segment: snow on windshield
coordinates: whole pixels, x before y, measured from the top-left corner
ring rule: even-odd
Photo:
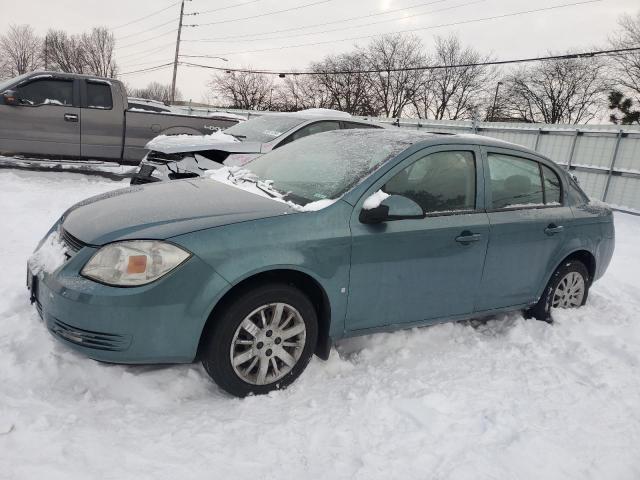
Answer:
[[[217,131],[207,135],[190,135],[186,134],[174,135],[160,135],[154,138],[146,144],[145,148],[149,150],[157,150],[172,147],[185,147],[185,149],[198,147],[218,143],[228,143],[239,142],[236,138],[221,131]]]
[[[300,212],[318,211],[329,206],[337,201],[337,199],[324,199],[302,205],[286,199],[286,194],[273,189],[271,180],[261,180],[249,170],[238,167],[229,167],[225,166],[218,169],[205,171],[204,176],[225,184],[230,185],[248,192],[283,203]]]
[[[288,192],[288,198],[302,204],[328,199],[338,198],[368,175],[382,164],[425,136],[412,131],[368,129],[370,130],[347,130],[326,132],[309,136],[288,144],[254,160],[245,166],[259,178],[271,180],[275,189],[281,192]]]

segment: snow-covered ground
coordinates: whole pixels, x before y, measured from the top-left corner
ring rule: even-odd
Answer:
[[[526,320],[514,313],[479,323],[450,324],[342,341],[327,363],[315,358],[301,378],[289,390],[241,400],[222,394],[199,366],[122,366],[101,364],[73,353],[52,339],[29,304],[25,287],[25,263],[36,243],[65,208],[84,197],[127,185],[70,173],[43,173],[0,170],[0,404],[0,479],[14,479],[272,479],[352,478],[359,479],[640,479],[640,265],[640,217],[616,213],[617,249],[608,274],[593,287],[587,306],[579,311],[557,311],[555,325]]]

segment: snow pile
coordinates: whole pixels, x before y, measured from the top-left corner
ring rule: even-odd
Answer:
[[[381,190],[379,190],[368,197],[364,202],[362,208],[365,210],[371,210],[376,208],[380,206],[383,201],[391,195],[386,193]]]
[[[213,144],[238,142],[239,140],[232,136],[224,133],[219,130],[207,135],[190,135],[186,134],[174,135],[160,135],[152,139],[146,144],[145,148],[149,150],[161,150],[168,148],[180,147],[187,151],[192,147],[196,148]]]
[[[66,262],[66,248],[64,244],[61,240],[57,231],[52,231],[47,237],[29,259],[28,264],[30,269],[33,274],[37,275],[41,273],[52,273]]]
[[[236,187],[254,194],[259,195],[272,200],[281,202],[300,212],[308,212],[321,210],[335,203],[338,199],[324,199],[308,203],[303,206],[284,199],[282,194],[272,188],[271,181],[260,181],[257,176],[249,170],[236,166],[224,166],[217,169],[204,171],[203,176],[207,177],[222,183]]]
[[[66,208],[85,197],[120,188],[123,184],[67,173],[0,171],[0,176],[0,221],[4,227],[0,239],[0,366],[0,477],[18,480],[38,478],[72,480],[93,478],[152,479],[336,479],[376,480],[403,479],[635,480],[640,477],[640,321],[640,286],[638,282],[640,217],[616,213],[617,244],[612,265],[604,278],[594,284],[584,309],[555,312],[555,324],[524,320],[518,312],[478,321],[450,324],[343,340],[327,362],[314,358],[300,379],[287,390],[241,400],[228,397],[213,384],[199,364],[175,366],[126,366],[98,363],[73,352],[50,336],[30,302],[24,286],[25,260],[38,240]]]
[[[346,117],[351,117],[352,115],[346,112],[341,111],[332,109],[322,108],[311,108],[307,109],[301,110],[295,113],[302,113],[307,115],[330,116]]]

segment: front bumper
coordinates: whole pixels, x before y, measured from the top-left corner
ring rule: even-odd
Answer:
[[[34,302],[41,316],[52,335],[71,348],[97,360],[115,363],[186,363],[194,360],[204,325],[214,305],[228,286],[227,282],[197,257],[193,256],[181,266],[155,282],[141,287],[121,288],[102,285],[80,276],[78,272],[96,250],[90,247],[84,247],[63,266],[51,274],[37,277],[34,293]]]

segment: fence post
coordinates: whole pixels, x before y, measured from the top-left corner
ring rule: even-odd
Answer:
[[[541,135],[542,128],[538,128],[534,147],[534,151],[538,152],[538,148]]]
[[[579,129],[576,128],[575,136],[574,136],[568,161],[567,166],[567,171],[570,170],[570,166],[571,167],[574,154],[578,138],[581,134]]]
[[[621,141],[624,135],[622,128],[618,132],[616,142],[609,169],[606,183],[604,191],[602,200],[606,201],[611,181],[612,175],[614,169],[618,154]]]

